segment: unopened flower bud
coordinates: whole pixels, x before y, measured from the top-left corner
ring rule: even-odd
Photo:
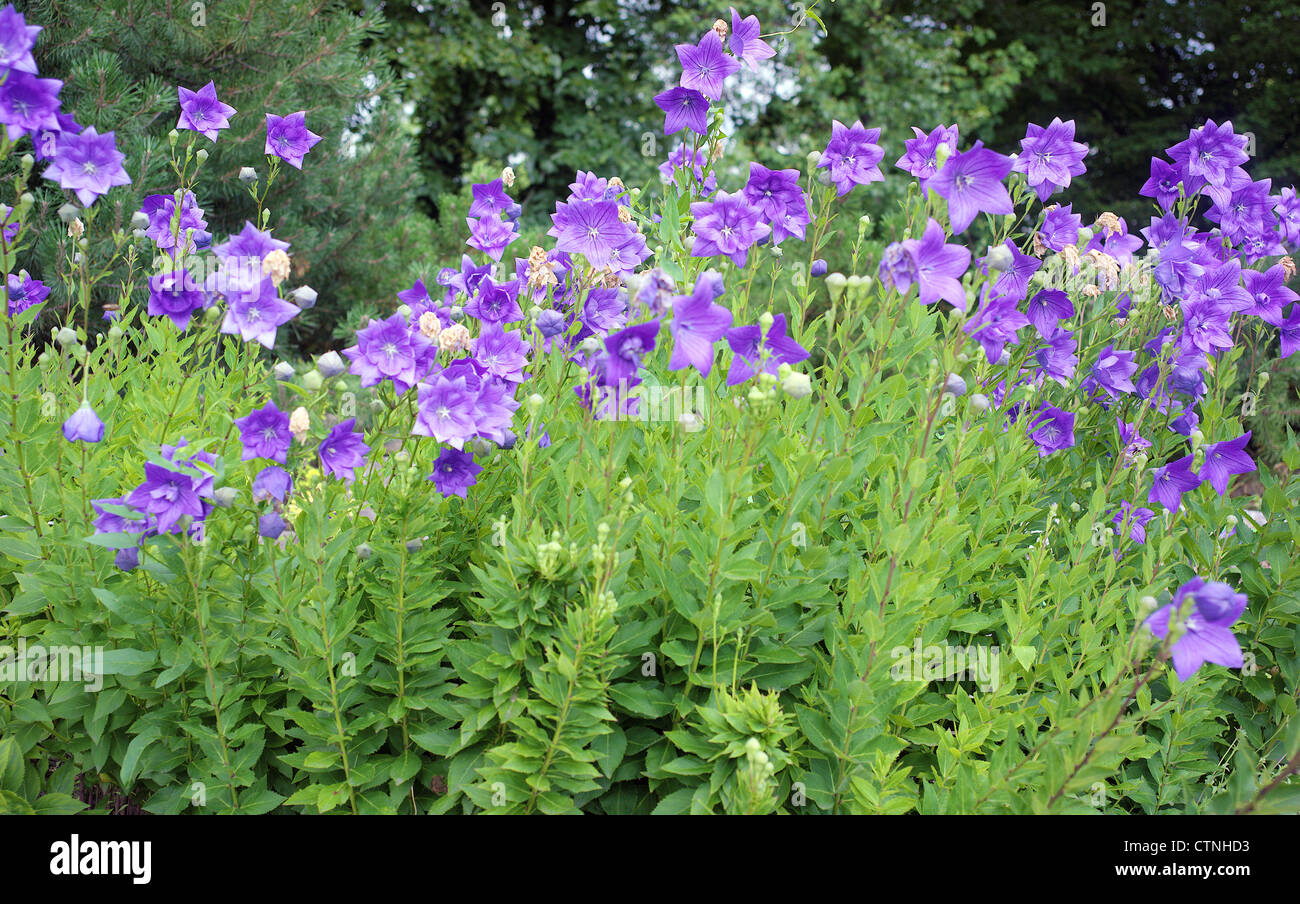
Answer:
[[[312,287],[303,285],[292,291],[291,296],[296,304],[303,309],[308,309],[313,308],[319,295]]]
[[[55,335],[55,342],[61,347],[66,349],[77,342],[77,333],[71,328],[66,326],[59,329]]]
[[[367,543],[363,542],[355,548],[355,554],[359,560],[364,561],[370,558],[373,553],[372,547]]]
[[[323,378],[321,373],[314,369],[305,374],[302,379],[303,386],[309,391],[314,392],[319,390],[323,384]]]
[[[795,399],[802,399],[807,397],[813,392],[809,375],[795,371],[788,374],[781,382],[781,386],[785,393]]]
[[[214,491],[214,503],[220,507],[228,508],[236,501],[239,495],[239,491],[233,487],[226,486],[219,488]]]
[[[70,224],[72,220],[77,219],[81,209],[69,202],[61,206],[58,211],[59,218],[66,224]]]
[[[999,272],[1007,270],[1013,264],[1013,258],[1011,250],[1004,244],[1000,244],[995,246],[991,246],[987,252],[986,263],[990,270]]]
[[[142,211],[137,211],[132,216],[130,221],[133,228],[142,230],[148,228],[150,224],[149,217]]]
[[[843,290],[847,286],[848,278],[842,273],[837,271],[829,274],[826,278],[826,283],[829,289],[836,292]]]
[[[535,416],[544,404],[545,400],[540,394],[534,393],[528,397],[527,402],[528,409],[531,415]]]
[[[255,169],[249,166],[245,166],[240,169],[238,177],[241,182],[245,184],[253,183],[258,177]]]
[[[295,372],[294,366],[287,362],[282,361],[273,366],[273,373],[276,380],[282,382],[286,382],[293,379]]]
[[[990,402],[987,396],[981,393],[977,393],[971,396],[970,401],[971,407],[978,412],[987,412],[990,408]]]
[[[306,407],[300,406],[291,413],[290,420],[290,430],[300,442],[303,440],[310,428],[310,417]]]
[[[346,367],[340,355],[335,351],[331,350],[323,354],[317,359],[316,366],[320,373],[327,378],[332,378],[344,372]]]
[[[209,155],[207,150],[201,147],[196,153],[196,157],[199,163],[202,163],[207,161]]]
[[[967,390],[967,385],[964,379],[956,373],[950,373],[944,385],[944,391],[948,392],[955,396],[961,396],[965,394]]]
[[[772,326],[774,321],[774,317],[770,311],[765,311],[759,318],[759,324],[761,329],[766,333]]]

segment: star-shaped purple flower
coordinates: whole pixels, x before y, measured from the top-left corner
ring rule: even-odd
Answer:
[[[1035,190],[1041,202],[1056,191],[1069,186],[1073,176],[1081,175],[1086,171],[1082,161],[1089,151],[1087,145],[1075,141],[1075,120],[1064,122],[1057,116],[1046,128],[1029,123],[1025,139],[1021,140],[1021,152],[1014,162],[1013,171],[1025,173],[1029,186]]]
[[[319,459],[324,472],[336,478],[349,482],[355,479],[355,470],[363,465],[370,448],[364,441],[364,434],[355,430],[356,418],[350,418],[336,425],[321,442],[318,451]]]
[[[730,10],[731,16],[731,33],[728,46],[736,58],[740,60],[752,71],[758,71],[758,63],[774,56],[776,52],[772,47],[760,38],[760,23],[757,17],[753,15],[742,18],[733,6]]]
[[[1204,450],[1204,463],[1199,472],[1199,477],[1213,487],[1219,496],[1223,496],[1227,490],[1231,476],[1253,472],[1257,469],[1255,462],[1245,450],[1253,432],[1248,431],[1236,439],[1205,445]]]
[[[712,100],[721,100],[725,79],[739,71],[741,65],[738,60],[727,55],[724,51],[721,39],[715,31],[709,30],[697,45],[683,44],[676,45],[676,53],[683,70],[680,85],[696,90]]]
[[[775,314],[765,336],[759,325],[750,325],[733,328],[727,331],[726,338],[733,355],[726,382],[728,386],[739,385],[754,377],[760,370],[773,375],[777,374],[781,364],[794,365],[809,358],[810,353],[792,338],[787,335],[788,326],[785,314]]]
[[[722,277],[711,271],[698,277],[692,294],[677,296],[672,303],[672,317],[669,324],[674,343],[668,369],[676,371],[692,365],[706,378],[710,372],[715,358],[714,344],[727,332],[733,320],[732,311],[713,302],[723,291]]]
[[[692,257],[728,256],[738,268],[746,265],[749,248],[772,232],[771,227],[762,221],[762,213],[749,203],[741,193],[718,192],[711,200],[691,203],[691,210],[694,221],[692,227],[695,237],[691,252]]]
[[[1244,663],[1240,644],[1230,627],[1240,618],[1248,603],[1247,595],[1237,593],[1227,584],[1220,582],[1207,582],[1197,577],[1178,588],[1170,603],[1159,609],[1146,619],[1144,624],[1161,642],[1167,638],[1171,620],[1190,596],[1192,606],[1184,621],[1184,633],[1172,646],[1171,653],[1175,671],[1180,681],[1187,681],[1203,663],[1209,663],[1240,669]]]
[[[254,289],[233,292],[228,298],[228,308],[221,327],[221,333],[238,334],[245,341],[256,341],[268,348],[274,347],[277,328],[290,320],[301,311],[298,307],[281,299],[271,278],[267,275]]]
[[[1003,215],[1013,213],[1011,198],[1003,181],[1013,167],[1012,158],[985,148],[982,141],[976,141],[968,151],[952,155],[929,184],[932,189],[947,200],[949,216],[954,233],[962,233],[980,212]]]
[[[116,149],[114,131],[99,135],[94,126],[89,126],[78,136],[63,134],[59,140],[59,154],[44,170],[44,177],[58,182],[65,189],[73,190],[83,205],[88,207],[115,186],[128,185],[132,181],[122,166],[124,155]]]
[[[233,422],[240,431],[243,448],[241,460],[247,461],[257,458],[266,458],[282,464],[286,463],[288,451],[292,440],[289,417],[272,402],[268,401],[266,405]]]
[[[1170,511],[1176,512],[1180,509],[1182,496],[1200,486],[1201,478],[1192,471],[1193,455],[1188,455],[1156,468],[1152,471],[1153,484],[1148,496],[1148,502],[1157,502]]]
[[[894,165],[906,171],[918,180],[923,196],[927,195],[930,181],[939,170],[938,147],[943,144],[949,154],[956,151],[959,139],[959,130],[957,126],[948,127],[941,125],[931,131],[928,135],[913,125],[912,129],[916,138],[904,140],[905,152]]]
[[[708,100],[701,92],[678,85],[654,97],[655,102],[665,113],[664,135],[671,135],[683,130],[688,129],[700,135],[707,135],[707,112],[710,105]]]
[[[266,119],[267,131],[265,145],[265,154],[277,157],[297,169],[301,169],[304,157],[322,138],[306,128],[304,111],[299,111],[283,117],[268,113]]]
[[[235,108],[218,100],[214,83],[211,81],[195,92],[178,85],[178,95],[181,108],[181,113],[176,128],[195,131],[216,142],[219,130],[229,128],[229,117],[236,113]]]
[[[468,488],[476,484],[476,478],[483,468],[474,462],[472,454],[452,448],[444,448],[435,461],[432,474],[428,477],[434,484],[438,492],[447,497],[454,495],[466,498]]]
[[[818,168],[827,168],[841,198],[858,185],[866,185],[884,179],[878,165],[884,155],[884,150],[878,145],[880,128],[866,129],[859,120],[850,128],[837,120],[833,120],[832,136],[817,165]]]

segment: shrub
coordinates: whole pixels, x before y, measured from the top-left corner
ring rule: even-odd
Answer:
[[[468,255],[304,374],[261,353],[312,298],[290,288],[296,249],[250,187],[248,228],[202,251],[175,212],[154,210],[136,236],[105,222],[100,202],[66,223],[72,319],[49,337],[32,329],[43,288],[13,270],[31,231],[33,161],[20,163],[4,253],[0,578],[7,676],[0,688],[0,802],[6,810],[77,810],[79,780],[154,812],[871,812],[1216,812],[1295,809],[1298,579],[1297,482],[1264,472],[1255,509],[1226,493],[1232,475],[1253,471],[1229,387],[1242,357],[1230,327],[1296,344],[1286,261],[1267,268],[1258,241],[1295,241],[1269,205],[1233,221],[1221,199],[1216,232],[1187,224],[1238,173],[1232,129],[1210,123],[1170,150],[1181,179],[1147,234],[1158,256],[1109,213],[1092,230],[1042,203],[1083,167],[1070,124],[1032,126],[1016,161],[942,130],[910,140],[900,167],[915,178],[873,277],[858,273],[868,224],[842,221],[838,199],[883,180],[878,132],[838,122],[802,172],[753,169],[745,187],[713,184],[722,126],[718,101],[685,135],[698,156],[656,195],[581,172],[554,216],[554,246],[493,266],[517,240],[510,174],[474,187]],[[735,55],[762,58],[754,37],[706,35],[687,57],[682,89],[719,97]],[[206,190],[203,163],[188,136],[171,143],[179,203]],[[99,342],[86,336],[95,291],[111,290],[121,313]],[[814,266],[833,235],[852,244],[852,277]],[[294,130],[276,152],[313,166],[308,137]],[[66,157],[42,172],[68,189],[84,181]],[[113,261],[124,261],[130,279],[104,284]],[[144,265],[168,242],[161,273]],[[972,265],[975,232],[990,249]]]

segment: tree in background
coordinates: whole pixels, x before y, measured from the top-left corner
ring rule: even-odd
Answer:
[[[177,85],[195,90],[214,80],[220,99],[238,111],[215,145],[200,136],[195,144],[210,153],[200,202],[212,233],[219,242],[255,216],[255,205],[237,176],[242,166],[253,166],[265,178],[265,114],[306,111],[308,127],[325,138],[309,156],[302,173],[284,166],[266,202],[276,236],[292,242],[296,280],[319,291],[316,307],[303,313],[284,342],[308,350],[325,345],[359,303],[387,300],[409,285],[406,274],[426,243],[429,228],[412,203],[419,176],[382,41],[383,19],[377,14],[357,15],[343,3],[295,0],[211,0],[191,4],[134,0],[46,0],[23,5],[28,22],[45,27],[35,51],[42,76],[64,80],[63,109],[83,125],[114,131],[133,182],[100,202],[112,227],[127,230],[144,197],[168,186],[168,134],[179,118]],[[57,270],[66,238],[54,217],[41,215],[29,222],[48,224],[23,265],[61,293]],[[57,209],[66,199],[52,182],[39,191],[38,203]],[[109,279],[100,301],[110,301],[114,280]],[[50,313],[61,310],[63,299],[51,296]]]

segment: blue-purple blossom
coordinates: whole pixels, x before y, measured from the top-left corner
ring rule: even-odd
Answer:
[[[1230,479],[1234,475],[1249,473],[1256,470],[1256,463],[1245,450],[1253,432],[1248,431],[1236,439],[1204,445],[1204,462],[1198,474],[1201,480],[1210,484],[1221,497],[1226,493]]]
[[[271,498],[283,503],[292,489],[292,478],[286,470],[276,465],[269,465],[261,470],[256,476],[252,485],[252,497],[255,502],[265,501]]]
[[[216,142],[219,130],[229,127],[229,117],[237,113],[234,108],[218,100],[214,83],[210,81],[196,92],[178,85],[178,95],[181,112],[176,128],[195,131]]]
[[[605,362],[604,381],[605,385],[611,385],[619,381],[633,378],[640,366],[643,356],[654,349],[660,328],[660,320],[656,319],[642,324],[631,326],[605,337],[605,347],[607,358]]]
[[[466,221],[470,231],[470,236],[465,243],[487,255],[496,261],[500,261],[504,250],[518,238],[518,232],[512,228],[511,224],[495,216],[483,216],[478,218],[467,218]]]
[[[1137,371],[1136,352],[1115,349],[1113,344],[1108,344],[1098,355],[1098,359],[1081,385],[1083,392],[1091,394],[1100,389],[1111,400],[1118,400],[1122,394],[1131,394],[1137,392],[1130,378]]]
[[[679,370],[692,365],[706,378],[714,363],[715,343],[723,337],[732,323],[733,315],[730,310],[713,302],[723,291],[722,277],[715,273],[709,272],[698,277],[692,295],[677,296],[672,303],[672,318],[669,323],[674,345],[669,364],[669,370]]]
[[[355,478],[355,470],[363,465],[370,448],[364,441],[364,434],[355,430],[356,418],[350,418],[335,426],[322,441],[318,450],[319,459],[324,472],[338,479],[350,482]]]
[[[343,354],[351,361],[350,372],[360,377],[362,387],[374,386],[386,379],[391,380],[399,396],[422,380],[432,367],[437,351],[430,341],[417,330],[411,329],[408,319],[397,312],[386,319],[374,321],[357,333],[357,343],[343,350]]]
[[[67,441],[75,441],[97,443],[103,439],[105,428],[104,424],[93,410],[87,401],[83,400],[80,406],[67,419],[62,426],[63,435]]]
[[[277,157],[296,169],[301,169],[305,155],[321,140],[321,136],[310,131],[305,125],[305,111],[299,111],[283,117],[268,113],[266,117],[266,138],[264,151],[268,155]]]
[[[272,540],[278,539],[287,527],[281,515],[275,511],[270,511],[259,515],[258,532],[261,537]]]
[[[1163,606],[1146,619],[1144,625],[1162,642],[1168,637],[1171,621],[1189,599],[1192,605],[1182,624],[1184,632],[1172,646],[1171,651],[1175,671],[1180,681],[1187,681],[1202,664],[1209,663],[1240,669],[1245,664],[1240,644],[1230,627],[1240,618],[1248,603],[1246,595],[1237,593],[1227,584],[1220,582],[1207,582],[1197,577],[1179,587],[1169,604]]]
[[[416,420],[412,430],[415,435],[428,436],[459,449],[479,431],[476,422],[476,404],[478,392],[478,380],[461,372],[449,377],[449,369],[437,374],[429,381],[420,384]],[[469,381],[474,380],[475,388],[470,389]]]
[[[1142,196],[1154,198],[1161,208],[1167,211],[1171,210],[1181,194],[1180,182],[1183,175],[1179,168],[1157,157],[1151,157],[1150,176],[1138,192]]]
[[[500,177],[485,184],[475,184],[471,187],[473,199],[467,215],[472,218],[487,216],[494,216],[498,218],[512,207],[514,202],[504,190],[504,182]]]
[[[287,455],[292,439],[289,417],[269,400],[266,405],[241,418],[235,419],[234,423],[240,432],[243,449],[241,460],[247,461],[257,458],[265,458],[284,464],[287,460]]]
[[[1072,177],[1084,174],[1085,167],[1082,161],[1088,152],[1088,146],[1074,140],[1075,130],[1074,119],[1064,123],[1058,116],[1046,127],[1028,124],[1026,138],[1021,140],[1021,152],[1015,160],[1013,170],[1025,174],[1028,183],[1042,202],[1057,190],[1070,186]]]
[[[944,146],[947,154],[955,153],[959,139],[959,130],[957,126],[948,127],[941,125],[931,131],[928,135],[915,126],[911,128],[917,137],[904,141],[905,152],[894,165],[917,178],[923,196],[927,195],[930,182],[940,169],[939,154],[939,146]]]
[[[831,181],[837,188],[838,194],[841,198],[858,185],[866,185],[884,179],[878,165],[885,153],[878,143],[880,128],[866,129],[859,120],[850,127],[833,119],[832,136],[816,167],[828,169]]]
[[[1003,181],[1013,167],[1013,159],[983,147],[982,141],[976,141],[969,150],[951,156],[929,184],[932,189],[948,201],[948,211],[954,234],[963,232],[980,212],[1005,215],[1014,212],[1011,199]]]
[[[24,311],[43,303],[51,291],[43,282],[31,278],[24,270],[17,274],[11,273],[7,275],[9,316],[14,317]]]
[[[788,326],[785,314],[776,314],[765,335],[759,325],[750,325],[733,328],[727,331],[726,338],[733,355],[726,382],[728,386],[739,385],[754,377],[760,370],[776,376],[781,364],[794,365],[807,359],[810,355],[809,351],[787,335]]]
[[[62,188],[73,191],[84,206],[88,207],[115,186],[128,185],[132,181],[122,166],[124,155],[116,149],[114,131],[99,135],[94,126],[87,126],[80,135],[65,134],[59,139],[59,153],[45,170],[44,177],[58,182]]]
[[[1029,324],[1029,320],[1017,308],[1015,300],[1004,296],[991,296],[986,289],[984,299],[976,313],[963,327],[964,331],[981,345],[990,363],[997,364],[1006,345],[1019,343],[1018,330]]]
[[[180,469],[170,469],[148,461],[144,466],[145,481],[126,497],[126,504],[137,511],[155,516],[157,520],[156,530],[160,533],[171,533],[182,517],[202,518],[205,512],[200,496],[202,486],[189,474]]]
[[[256,287],[249,290],[232,292],[228,299],[228,308],[221,327],[221,333],[237,334],[245,341],[256,341],[268,348],[274,347],[277,328],[301,312],[295,305],[281,299],[272,279],[267,275]]]
[[[795,169],[773,170],[751,161],[749,179],[742,192],[746,201],[760,211],[764,220],[771,228],[772,241],[777,244],[789,236],[803,240],[811,220],[805,196],[799,185],[799,171]]]
[[[710,104],[708,99],[700,92],[690,88],[678,86],[661,93],[654,98],[655,102],[665,113],[664,135],[671,135],[686,129],[701,135],[707,134],[707,114]]]
[[[468,488],[477,483],[476,477],[482,471],[482,467],[474,462],[472,454],[453,448],[444,448],[433,465],[433,473],[427,478],[433,482],[438,492],[447,497],[454,495],[466,498]]]
[[[610,264],[614,250],[626,244],[634,231],[631,225],[620,221],[618,202],[607,200],[574,200],[558,203],[552,218],[553,226],[547,233],[556,238],[556,248],[563,251],[582,254],[592,266],[599,269]]]
[[[696,90],[712,100],[721,100],[725,79],[737,72],[741,65],[738,60],[729,56],[724,52],[721,39],[715,31],[709,30],[697,45],[685,44],[676,45],[676,52],[683,71],[680,82],[682,86]]]
[[[969,250],[963,246],[945,243],[946,233],[936,220],[930,218],[921,239],[906,239],[892,247],[883,255],[879,273],[882,283],[893,287],[902,294],[906,293],[914,281],[918,286],[920,304],[929,305],[942,299],[964,311],[967,304],[966,292],[959,280],[969,267],[971,256]]]
[[[198,288],[192,286],[192,279],[186,270],[180,269],[159,274],[149,278],[149,296],[147,312],[150,316],[167,316],[181,332],[187,328],[194,314],[206,306],[205,294]]]
[[[1075,417],[1073,413],[1045,404],[1037,412],[1029,424],[1028,434],[1037,447],[1040,457],[1044,457],[1052,453],[1070,448],[1075,445],[1074,429]]]
[[[1179,510],[1182,496],[1200,486],[1202,480],[1192,469],[1194,456],[1188,455],[1156,468],[1152,471],[1152,487],[1148,495],[1148,502],[1157,502],[1173,513]]]
[[[691,251],[692,257],[728,256],[737,267],[744,267],[747,262],[749,248],[772,232],[772,228],[762,221],[762,213],[748,202],[741,193],[718,192],[712,200],[693,202],[691,208],[695,238]]]
[[[473,342],[473,359],[487,374],[510,383],[519,383],[526,379],[522,369],[526,366],[530,347],[517,330],[506,331],[501,322],[493,322],[486,325]]]
[[[733,6],[730,10],[731,16],[731,32],[728,45],[735,57],[743,62],[751,71],[758,71],[758,63],[774,56],[776,52],[772,47],[760,38],[760,23],[757,17],[753,15],[742,18]]]
[[[0,10],[0,68],[35,74],[37,69],[31,52],[35,45],[36,39],[43,27],[28,25],[22,15],[16,11],[12,3]]]
[[[149,218],[149,225],[144,232],[161,250],[169,251],[179,246],[186,247],[187,230],[202,232],[208,226],[203,210],[198,206],[193,192],[188,191],[183,194],[178,218],[174,194],[159,194],[147,196],[142,204],[141,211]],[[186,250],[192,250],[191,242]]]
[[[1043,245],[1047,248],[1058,252],[1077,243],[1082,221],[1081,216],[1072,212],[1072,205],[1068,204],[1045,211],[1043,224],[1038,233]]]

